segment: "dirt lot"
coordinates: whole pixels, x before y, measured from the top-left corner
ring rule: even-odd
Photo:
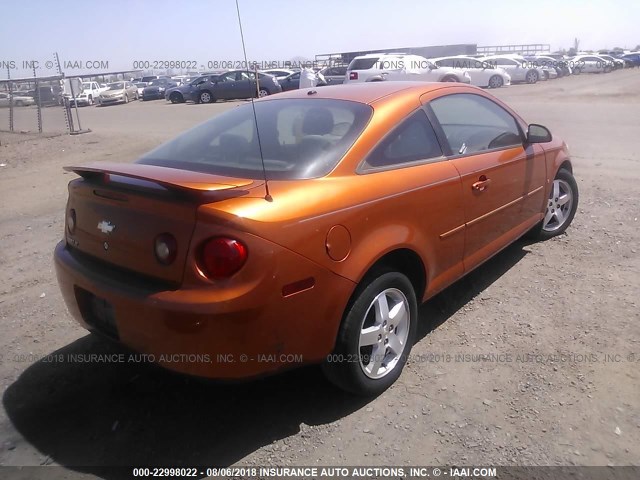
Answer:
[[[157,143],[235,104],[174,105],[158,102],[81,110],[82,122],[94,132],[74,137],[38,138],[0,134],[0,217],[2,248],[0,252],[0,377],[3,409],[0,413],[0,465],[60,464],[70,469],[51,472],[46,478],[82,476],[100,465],[269,465],[407,465],[640,465],[640,331],[639,288],[640,70],[559,79],[535,85],[517,85],[495,92],[530,121],[546,125],[570,144],[581,197],[577,216],[566,235],[540,244],[520,241],[422,307],[420,334],[411,361],[398,382],[380,397],[368,400],[351,398],[329,386],[315,366],[244,385],[211,385],[141,365],[36,361],[49,354],[113,352],[117,348],[91,337],[71,320],[60,296],[52,266],[52,249],[62,235],[66,184],[73,175],[62,173],[61,166],[87,160],[131,161]]]

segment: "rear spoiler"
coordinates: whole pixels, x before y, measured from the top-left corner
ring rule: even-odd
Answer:
[[[187,193],[209,193],[246,187],[252,188],[258,186],[255,180],[220,176],[211,174],[145,164],[129,164],[110,162],[100,162],[84,165],[63,167],[64,171],[73,172],[88,180],[101,180],[108,184],[110,174],[148,181],[155,183],[170,190],[176,190]]]

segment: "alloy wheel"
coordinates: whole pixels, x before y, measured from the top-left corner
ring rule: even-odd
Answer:
[[[359,351],[360,365],[364,374],[369,378],[378,379],[388,375],[396,366],[404,351],[409,333],[411,321],[411,312],[407,298],[401,290],[394,288],[388,288],[377,295],[370,305],[363,319],[359,340]]]
[[[569,184],[564,180],[560,179],[556,179],[553,183],[550,196],[548,200],[547,207],[543,223],[543,230],[549,232],[553,232],[563,227],[570,217],[570,213],[573,205],[573,193]]]

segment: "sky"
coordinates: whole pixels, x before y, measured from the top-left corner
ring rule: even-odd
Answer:
[[[552,51],[572,47],[575,36],[580,40],[580,49],[633,48],[640,43],[640,0],[539,0],[522,2],[511,0],[319,0],[239,0],[242,24],[249,60],[282,62],[298,57],[313,59],[316,54],[360,50],[468,43],[483,45],[550,43]],[[198,67],[194,70],[208,70],[224,62],[238,63],[244,60],[235,0],[30,0],[26,2],[0,0],[2,19],[0,30],[0,79],[7,78],[7,65],[13,78],[31,75],[24,67],[24,61],[37,60],[39,76],[56,74],[55,69],[50,68],[54,52],[58,52],[66,75],[89,73],[108,65],[108,72],[133,69],[137,62],[173,61],[188,62]],[[94,61],[95,68],[86,69],[87,61]]]

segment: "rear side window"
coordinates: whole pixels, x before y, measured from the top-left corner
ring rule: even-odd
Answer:
[[[497,148],[505,148],[511,146],[522,145],[522,138],[516,120],[504,109],[492,101],[482,96],[471,94],[451,94],[431,101],[430,105],[443,130],[454,155],[470,154]]]
[[[323,176],[330,172],[342,158],[364,129],[372,113],[371,106],[355,102],[329,99],[305,99],[277,99],[255,103],[255,116],[251,105],[244,105],[231,109],[192,129],[145,155],[138,163],[155,165],[234,177],[257,179],[263,178],[263,164],[267,178],[284,180],[315,178]],[[259,143],[256,128],[256,117],[259,131]]]
[[[420,110],[413,114],[407,119],[376,147],[366,160],[364,165],[365,169],[387,167],[425,160],[442,156],[442,152],[432,127],[424,111]]]
[[[374,58],[355,59],[351,62],[348,68],[350,70],[366,70],[370,69],[378,62],[379,58],[377,57],[372,57]]]

